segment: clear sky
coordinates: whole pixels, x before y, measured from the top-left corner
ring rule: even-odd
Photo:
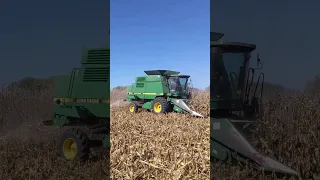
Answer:
[[[70,73],[72,69],[80,65],[82,48],[107,46],[109,43],[108,34],[110,23],[110,16],[109,9],[110,3],[106,0],[94,0],[92,4],[86,0],[68,1],[62,0],[50,1],[34,0],[30,1],[20,0],[12,1],[0,1],[0,55],[1,59],[0,72],[0,85],[9,83],[27,76],[46,77],[63,73]]]
[[[144,0],[136,0],[132,1],[124,0],[111,0],[111,87],[122,85],[128,85],[134,82],[136,76],[145,75],[144,70],[166,69],[178,71],[182,73],[191,75],[193,86],[199,88],[203,89],[209,86],[210,80],[209,75],[210,51],[209,47],[210,17],[210,9],[209,0],[164,0],[160,1]]]
[[[247,0],[236,1],[234,0],[212,0],[211,27],[214,31],[225,33],[225,39],[235,41],[241,41],[256,44],[261,58],[264,63],[264,69],[266,80],[270,82],[281,84],[287,87],[298,89],[302,88],[306,82],[312,78],[317,74],[320,74],[320,57],[319,53],[320,31],[320,26],[318,18],[320,17],[320,1],[310,0],[306,3],[297,0],[285,1],[279,1],[271,0],[267,1]]]
[[[210,17],[216,31],[225,33],[225,38],[229,40],[242,41],[257,44],[264,66],[267,81],[281,84],[293,88],[301,88],[307,80],[320,73],[319,45],[320,39],[320,26],[317,20],[320,15],[319,7],[320,1],[310,0],[306,4],[296,0],[288,1],[266,1],[244,0],[240,1],[228,0],[212,0],[213,10],[212,16],[209,15],[209,1],[189,0],[161,1],[139,0],[132,1],[122,0],[111,0],[111,86],[128,85],[134,81],[135,76],[144,75],[143,71],[150,69],[173,69],[192,76],[194,86],[202,88],[207,87],[209,83],[209,27]],[[32,2],[20,0],[14,1],[0,1],[0,52],[1,56],[0,77],[0,84],[6,84],[27,76],[46,77],[62,73],[71,72],[72,68],[79,66],[82,49],[86,47],[100,47],[108,44],[107,38],[109,26],[108,2],[104,0],[95,0],[93,4],[83,0],[78,0],[77,3],[62,0],[48,1],[33,0]]]

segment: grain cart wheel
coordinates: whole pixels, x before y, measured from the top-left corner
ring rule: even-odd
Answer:
[[[136,103],[132,102],[131,102],[129,106],[129,112],[134,113],[136,113],[138,110],[138,105]]]
[[[153,112],[157,114],[163,113],[167,113],[170,112],[170,104],[165,98],[161,97],[158,97],[154,99],[152,105]]]
[[[78,159],[82,160],[86,160],[89,156],[90,151],[89,140],[87,136],[84,132],[79,129],[75,128],[71,128],[64,132],[60,140],[58,148],[58,154],[63,157],[70,160],[78,158]]]

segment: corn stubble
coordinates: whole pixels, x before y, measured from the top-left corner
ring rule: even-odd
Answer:
[[[93,156],[90,162],[82,165],[75,161],[67,161],[56,156],[56,146],[57,140],[63,128],[43,127],[40,122],[50,118],[51,114],[51,107],[52,97],[51,90],[32,91],[15,88],[10,90],[3,89],[0,95],[0,108],[1,106],[0,120],[0,179],[17,180],[23,180],[27,179],[38,180],[62,180],[66,179],[70,180],[103,179],[107,179],[109,172],[106,170],[109,169],[109,155],[107,154]]]
[[[171,113],[164,115],[156,115],[150,112],[143,110],[135,114],[128,112],[127,106],[122,107],[112,107],[111,128],[111,177],[114,179],[209,179],[210,166],[209,163],[209,127],[210,125],[209,118],[196,118],[181,114]],[[199,99],[192,102],[191,108],[205,115],[209,116],[209,96],[207,92],[196,94],[193,99]]]
[[[209,129],[210,123],[209,118],[194,118],[187,115],[172,113],[165,115],[158,115],[142,110],[135,115],[128,112],[126,104],[120,100],[124,98],[125,92],[121,91],[112,91],[111,126],[111,150],[110,161],[111,171],[110,175],[111,179],[209,179],[209,177],[216,179],[275,179],[270,175],[266,175],[249,167],[233,166],[216,163],[209,165]],[[108,170],[107,154],[98,158],[92,158],[90,162],[82,165],[76,162],[70,162],[57,158],[55,150],[56,136],[61,133],[60,128],[44,127],[38,122],[51,118],[50,109],[52,97],[51,90],[31,91],[11,88],[10,92],[4,89],[0,95],[0,104],[1,108],[0,121],[1,134],[0,143],[0,179],[81,179],[107,179]],[[301,179],[320,179],[320,157],[319,153],[320,125],[320,108],[319,95],[310,95],[298,93],[288,96],[275,96],[266,100],[264,117],[254,129],[254,143],[262,152],[290,166],[301,174]],[[209,94],[205,92],[196,92],[193,98],[191,108],[204,115],[209,115]],[[210,166],[213,168],[210,174]]]

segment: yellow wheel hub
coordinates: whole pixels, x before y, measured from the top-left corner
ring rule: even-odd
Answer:
[[[162,108],[160,103],[158,102],[155,103],[153,108],[156,113],[160,113]]]
[[[65,140],[63,146],[63,152],[64,156],[68,159],[72,159],[76,157],[77,153],[77,145],[75,141],[71,138],[69,138]]]
[[[132,105],[131,104],[129,108],[130,112],[134,112],[134,106]]]

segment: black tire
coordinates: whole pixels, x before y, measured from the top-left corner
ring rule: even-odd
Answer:
[[[137,104],[138,103],[132,102],[131,102],[128,107],[129,112],[133,113],[137,113],[138,112],[138,108],[139,108]]]
[[[60,140],[58,147],[58,153],[62,158],[73,160],[73,159],[86,160],[89,158],[90,150],[89,140],[86,134],[81,130],[77,128],[71,128],[64,132]],[[75,144],[76,148],[76,150],[75,154],[70,153],[68,149],[70,149],[71,148],[67,146],[73,146],[75,145],[70,145],[70,142]]]
[[[152,105],[152,111],[157,114],[167,113],[170,112],[171,106],[171,104],[163,97],[158,97],[154,99]],[[154,106],[158,106],[160,103],[160,109],[159,109]]]

